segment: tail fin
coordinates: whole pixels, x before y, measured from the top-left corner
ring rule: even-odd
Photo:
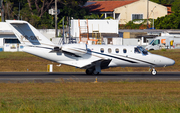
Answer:
[[[6,20],[6,21],[13,31],[16,36],[22,44],[29,45],[40,45],[53,46],[54,44],[44,36],[35,28],[32,25],[25,21],[17,20]]]

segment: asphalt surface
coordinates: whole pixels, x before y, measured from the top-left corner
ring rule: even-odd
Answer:
[[[151,75],[150,72],[102,72],[102,74],[98,75],[86,75],[85,72],[0,72],[0,82],[6,83],[9,82],[13,83],[32,82],[38,83],[51,82],[93,82],[97,80],[99,82],[118,81],[180,81],[180,72],[157,72],[159,73],[155,76]]]

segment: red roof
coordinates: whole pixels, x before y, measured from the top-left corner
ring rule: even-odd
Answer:
[[[88,1],[88,5],[89,4],[91,5],[84,6],[90,10],[90,12],[110,12],[114,11],[115,8],[123,6],[137,1],[139,0],[128,0],[124,1]]]

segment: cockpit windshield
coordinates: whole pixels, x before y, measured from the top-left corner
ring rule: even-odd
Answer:
[[[141,46],[137,46],[137,48],[142,54],[147,55],[148,55],[148,51],[142,47]]]
[[[134,53],[141,53],[141,52],[136,46],[134,49]]]

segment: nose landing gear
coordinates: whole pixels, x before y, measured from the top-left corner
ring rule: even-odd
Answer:
[[[157,71],[153,68],[151,72],[151,73],[154,77],[157,73]]]

